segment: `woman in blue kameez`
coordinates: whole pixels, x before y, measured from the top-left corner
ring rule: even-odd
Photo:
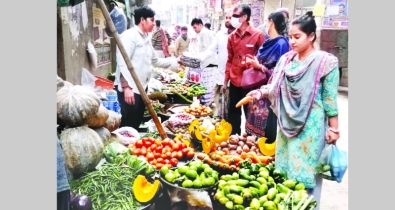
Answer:
[[[266,98],[270,100],[272,108],[278,119],[279,130],[277,135],[276,144],[275,164],[277,168],[285,171],[290,179],[296,180],[304,184],[309,194],[314,195],[314,199],[318,201],[318,208],[321,194],[322,176],[315,169],[322,151],[326,144],[335,144],[339,138],[338,121],[337,93],[339,82],[338,60],[333,54],[314,49],[314,42],[316,38],[316,24],[312,12],[308,12],[292,22],[289,31],[289,40],[292,50],[282,56],[274,70],[271,83],[249,93],[248,95],[256,99]]]
[[[282,12],[276,12],[270,14],[268,17],[265,28],[269,37],[259,49],[257,54],[255,57],[251,56],[247,56],[246,62],[248,67],[252,67],[258,70],[266,73],[267,78],[271,77],[274,68],[282,55],[286,53],[290,50],[290,46],[287,40],[283,35],[286,29],[286,24],[284,16]],[[245,128],[247,134],[257,136],[258,138],[263,137],[267,138],[266,142],[269,143],[275,142],[277,130],[277,119],[270,107],[270,102],[267,98],[263,98],[251,103],[246,114],[246,124]],[[270,78],[268,82],[270,83]]]

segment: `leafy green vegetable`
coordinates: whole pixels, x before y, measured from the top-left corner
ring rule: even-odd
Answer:
[[[155,138],[160,138],[161,137],[158,131],[151,131],[153,132],[149,132],[143,135],[142,138],[147,137],[151,137],[157,139]]]
[[[125,153],[129,151],[129,149],[123,145],[117,142],[113,142],[111,143],[105,147],[104,152],[103,152],[105,157],[107,161],[107,162],[114,163],[118,155],[121,154]]]
[[[248,158],[246,159],[245,160],[240,162],[239,165],[241,168],[250,169],[251,169],[252,164],[252,160]]]
[[[157,100],[156,101],[152,101],[152,103],[151,104],[155,112],[156,114],[157,112],[157,114],[162,112],[162,108],[165,106],[162,104]],[[150,115],[148,111],[148,108],[146,107],[144,112],[144,116]]]

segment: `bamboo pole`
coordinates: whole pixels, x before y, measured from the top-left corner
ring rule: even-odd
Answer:
[[[117,45],[122,55],[134,81],[146,106],[147,106],[149,112],[155,124],[162,139],[168,138],[167,137],[167,135],[164,130],[152,106],[151,102],[146,93],[143,87],[140,82],[138,77],[135,72],[134,68],[127,54],[118,34],[114,24],[111,18],[106,6],[103,1],[104,0],[98,0],[98,3],[109,26],[110,30]]]

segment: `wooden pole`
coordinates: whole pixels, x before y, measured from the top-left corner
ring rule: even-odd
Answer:
[[[114,24],[111,18],[106,6],[103,1],[104,0],[98,0],[98,3],[101,9],[112,34],[115,41],[122,55],[134,81],[146,106],[147,106],[149,112],[155,124],[162,139],[168,138],[167,137],[167,135],[164,130],[151,104],[151,102],[146,93],[143,87],[140,82],[138,77],[135,72],[134,68],[127,54],[118,34]]]

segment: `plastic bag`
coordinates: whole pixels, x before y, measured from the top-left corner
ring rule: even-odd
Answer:
[[[112,132],[113,133],[117,135],[117,136],[121,141],[123,145],[127,145],[135,143],[136,141],[140,139],[140,135],[137,130],[131,127],[125,127],[127,126],[119,128],[118,129]]]
[[[126,16],[123,11],[123,10],[116,6],[115,6],[113,10],[110,13],[110,18],[111,18],[118,33],[118,34],[122,34],[127,28],[127,21]]]
[[[215,129],[215,127],[211,121],[211,119],[209,118],[205,118],[203,121],[202,125],[200,126],[203,127],[201,126],[205,127],[208,134],[211,130]]]
[[[147,123],[148,127],[148,131],[151,132],[156,132],[158,131],[156,126],[153,120],[153,119],[149,120]],[[161,118],[159,116],[158,118],[159,122],[161,122]]]
[[[88,86],[94,88],[95,86],[95,81],[98,79],[86,69],[84,68],[82,68],[82,72],[81,85],[84,86]]]
[[[156,79],[152,78],[151,78],[148,85],[149,88],[152,88],[153,91],[157,91],[161,92],[163,87],[163,86],[162,82]]]
[[[88,46],[87,50],[89,54],[89,58],[91,67],[91,71],[95,71],[97,68],[97,53],[92,43],[90,42],[88,42]]]
[[[336,145],[332,144],[327,144],[322,152],[318,162],[318,166],[316,170],[318,174],[319,173],[323,174],[323,178],[341,183],[343,177],[348,167],[348,161],[347,152],[345,151],[340,150]]]

